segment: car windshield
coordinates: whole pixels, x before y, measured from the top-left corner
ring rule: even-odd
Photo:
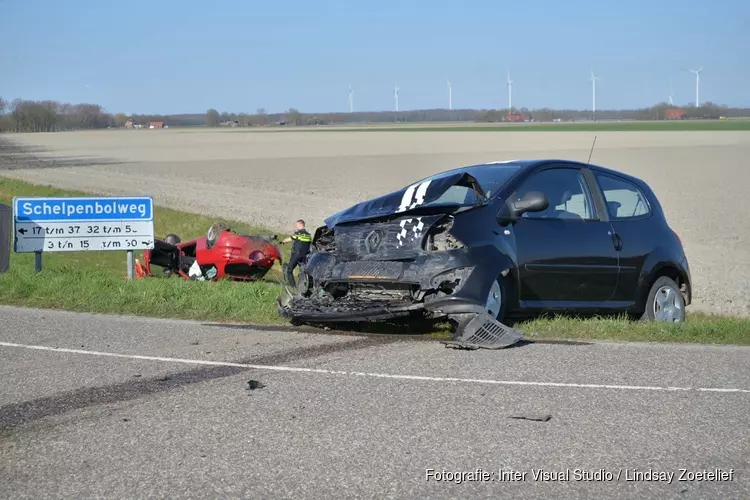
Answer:
[[[485,165],[477,167],[471,167],[464,170],[467,173],[477,179],[485,195],[489,198],[501,188],[521,167],[507,164],[499,165]],[[447,189],[440,197],[433,201],[424,205],[424,207],[450,206],[465,207],[471,207],[479,205],[485,201],[472,186],[462,185],[454,185]],[[436,179],[447,174],[442,173],[424,180],[432,179]]]

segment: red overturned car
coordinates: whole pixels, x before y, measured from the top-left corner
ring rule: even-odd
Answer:
[[[282,262],[280,248],[272,242],[278,240],[277,235],[270,238],[258,235],[246,235],[238,234],[222,223],[215,223],[209,229],[206,235],[187,241],[181,241],[178,235],[170,234],[163,240],[155,240],[153,249],[143,251],[143,264],[136,261],[136,274],[138,278],[152,276],[152,265],[163,267],[163,273],[169,276],[176,274],[186,279],[205,281],[225,278],[241,281],[255,281],[264,277],[276,261]]]

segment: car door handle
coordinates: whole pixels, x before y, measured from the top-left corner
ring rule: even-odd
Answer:
[[[609,233],[612,237],[614,247],[615,247],[616,251],[621,251],[623,246],[623,242],[622,239],[617,233],[609,232]]]

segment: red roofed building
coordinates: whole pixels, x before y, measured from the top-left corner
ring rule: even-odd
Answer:
[[[506,121],[515,122],[522,122],[526,121],[527,117],[522,113],[518,112],[510,112],[505,116]]]
[[[665,111],[665,119],[670,120],[678,119],[682,119],[686,117],[687,113],[682,109],[676,108],[672,108]]]
[[[157,128],[163,128],[164,126],[164,122],[162,121],[151,121],[149,127],[150,128],[152,129]]]

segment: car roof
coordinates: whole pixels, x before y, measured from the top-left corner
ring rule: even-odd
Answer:
[[[567,159],[557,158],[541,158],[537,159],[524,159],[501,161],[489,162],[461,167],[448,171],[466,171],[470,173],[473,171],[483,171],[490,170],[497,166],[513,166],[519,168],[519,170],[529,170],[551,164],[567,164],[572,166],[589,168],[590,170],[615,175],[641,185],[646,184],[643,180],[639,178],[618,170],[595,164]]]
[[[550,164],[565,164],[577,167],[586,167],[593,171],[614,175],[630,181],[645,189],[650,190],[646,182],[639,178],[618,170],[590,163],[560,158],[538,158],[536,159],[521,159],[494,161],[462,166],[433,174],[428,178],[433,178],[460,172],[465,172],[471,175],[480,174],[491,174],[494,169],[501,170],[511,167],[518,169],[517,174],[521,174],[527,171]]]

